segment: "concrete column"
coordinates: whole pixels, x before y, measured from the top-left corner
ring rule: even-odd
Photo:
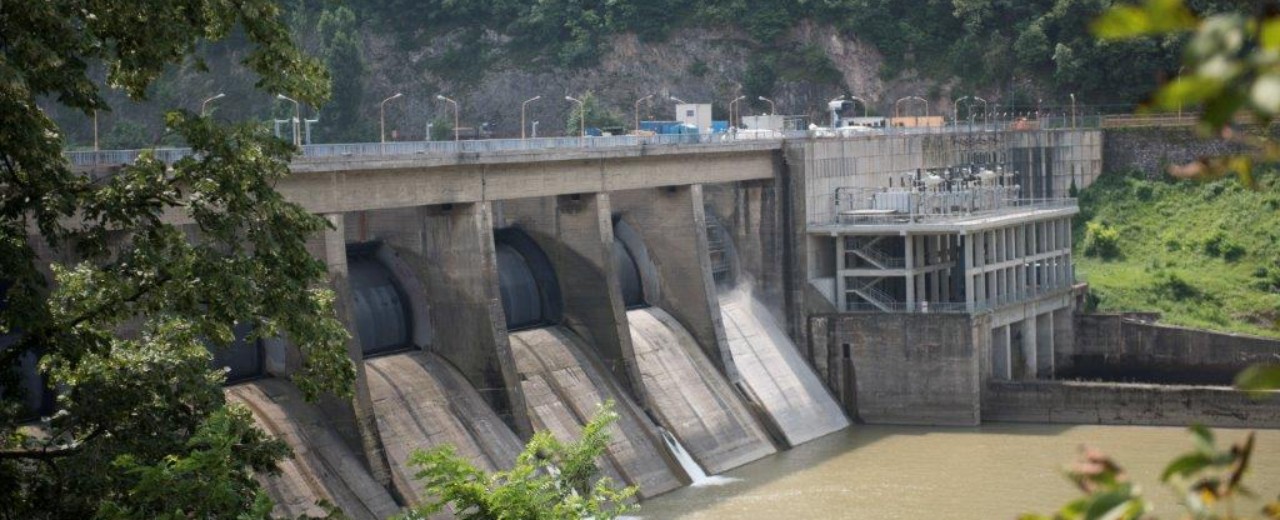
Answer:
[[[1038,379],[1051,379],[1054,371],[1054,322],[1052,313],[1045,313],[1036,318],[1036,355],[1035,374]]]
[[[732,383],[738,381],[739,376],[726,340],[715,283],[710,264],[706,227],[706,219],[701,185],[686,186],[610,193],[614,208],[642,235],[659,274],[661,297],[657,304],[686,326],[712,361]]]
[[[534,239],[546,254],[556,272],[564,307],[565,323],[595,348],[613,375],[639,402],[646,403],[633,348],[613,251],[614,241],[611,205],[609,195],[604,193],[569,195],[504,202],[504,215],[509,222],[518,222]]]
[[[996,380],[1008,380],[1012,379],[1012,361],[1010,348],[1011,340],[1010,326],[1006,325],[1000,327],[996,327],[992,332],[992,378]]]
[[[967,310],[973,311],[975,307],[975,303],[973,271],[973,235],[968,235],[963,237],[964,241],[964,269],[960,274],[964,277],[966,302]]]
[[[1038,340],[1036,318],[1033,314],[1017,324],[1021,329],[1021,334],[1022,342],[1021,347],[1023,366],[1018,368],[1017,374],[1019,379],[1032,379],[1036,378],[1038,365],[1037,356],[1039,351],[1038,346]]]
[[[916,289],[915,276],[914,272],[917,266],[915,258],[915,241],[913,236],[905,233],[903,236],[905,251],[905,259],[904,266],[907,273],[905,277],[906,305],[909,313],[914,309],[916,298]]]
[[[364,457],[374,479],[385,487],[391,485],[391,470],[381,442],[363,363],[363,352],[353,314],[354,306],[348,280],[348,264],[344,231],[346,227],[342,213],[323,215],[333,227],[323,231],[323,259],[326,265],[329,283],[336,295],[334,307],[338,318],[351,333],[346,344],[348,356],[357,367],[353,398],[349,401],[326,396],[318,405],[330,417],[336,419],[333,424],[340,434],[349,444],[355,440]],[[351,421],[341,420],[340,417],[351,417]]]
[[[1075,338],[1073,310],[1069,307],[1056,310],[1052,312],[1054,351],[1053,356],[1055,367],[1069,363],[1069,358],[1075,351]]]
[[[835,259],[836,263],[835,286],[835,292],[834,296],[836,309],[840,311],[848,311],[846,299],[847,285],[844,272],[847,268],[846,259],[845,241],[847,237],[845,235],[835,236]]]
[[[430,312],[435,331],[434,351],[454,365],[499,415],[509,422],[518,435],[528,438],[533,432],[506,330],[506,320],[500,295],[491,208],[488,202],[423,207],[423,249],[426,284],[433,303]]]

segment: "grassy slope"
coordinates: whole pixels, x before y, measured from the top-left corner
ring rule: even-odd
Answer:
[[[1150,181],[1121,174],[1107,174],[1080,195],[1081,214],[1076,223],[1077,278],[1090,284],[1101,311],[1160,311],[1166,323],[1280,338],[1280,219],[1280,179],[1275,172],[1262,176],[1258,190],[1248,190],[1232,179],[1209,183]],[[1104,224],[1119,231],[1119,258],[1108,260],[1084,255],[1089,239],[1085,231],[1088,220]]]

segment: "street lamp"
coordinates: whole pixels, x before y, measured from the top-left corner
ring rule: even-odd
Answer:
[[[380,106],[380,142],[385,144],[385,104],[392,100],[402,97],[402,93],[398,92],[381,101]]]
[[[225,93],[218,93],[218,94],[208,98],[204,100],[201,104],[201,115],[202,117],[206,115],[206,107],[208,103],[215,100],[220,99],[226,96]]]
[[[295,114],[293,120],[293,131],[294,137],[293,141],[295,146],[301,146],[301,140],[299,128],[300,116],[300,107],[297,101],[282,94],[277,94],[277,99],[293,102],[295,106]]]
[[[448,102],[452,104],[454,109],[454,125],[455,141],[459,141],[459,110],[458,103],[454,100],[442,95],[436,95],[437,99],[439,100]]]
[[[770,115],[775,115],[776,111],[775,110],[775,103],[771,100],[762,96],[758,96],[758,100],[760,100],[769,103],[770,107]]]
[[[535,101],[540,99],[542,97],[539,95],[524,101],[521,106],[521,140],[525,139],[525,130],[526,126],[525,124],[526,118],[526,107],[528,103]]]
[[[867,102],[863,99],[857,96],[849,96],[849,100],[859,102],[863,108],[863,118],[867,117],[868,111],[868,106]]]
[[[312,144],[311,133],[311,125],[320,122],[319,114],[317,114],[315,119],[303,119],[304,126],[305,144],[309,145]]]
[[[570,96],[566,96],[565,99],[571,102],[577,103],[579,108],[580,130],[580,138],[585,145],[585,120],[586,116],[585,107],[585,103],[581,100]]]
[[[734,129],[736,126],[734,122],[735,108],[736,103],[746,98],[746,96],[738,96],[737,98],[733,99],[729,105],[729,126]]]
[[[98,118],[98,111],[96,108],[93,113],[94,135],[94,151],[96,152],[100,150],[99,145]]]
[[[653,98],[652,93],[639,99],[635,101],[634,106],[635,127],[634,128],[636,135],[639,135],[640,128],[639,107],[640,103]]]
[[[1071,101],[1071,125],[1073,129],[1076,128],[1076,100],[1073,92],[1069,94]]]

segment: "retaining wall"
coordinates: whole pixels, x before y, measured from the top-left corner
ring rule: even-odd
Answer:
[[[1196,423],[1219,427],[1280,428],[1280,391],[1257,400],[1244,392],[1225,387],[1210,387],[1056,381],[993,382],[988,382],[981,413],[982,421],[1087,424],[1185,426]]]
[[[1068,348],[1059,348],[1055,354],[1058,377],[1163,383],[1230,385],[1238,372],[1255,363],[1280,361],[1280,340],[1235,334],[1221,333],[1164,325],[1122,314],[1081,314],[1076,316],[1076,341]]]

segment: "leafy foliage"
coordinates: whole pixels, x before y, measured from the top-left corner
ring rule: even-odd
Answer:
[[[1234,131],[1227,126],[1241,113],[1246,113],[1264,126],[1280,115],[1280,16],[1274,13],[1254,18],[1239,12],[1226,12],[1198,18],[1181,0],[1147,0],[1139,5],[1123,5],[1112,8],[1094,23],[1093,29],[1102,38],[1121,41],[1154,35],[1190,35],[1184,59],[1186,73],[1158,89],[1152,98],[1151,108],[1169,110],[1200,106],[1199,124],[1203,132],[1243,144],[1252,150],[1246,153],[1202,158],[1189,164],[1172,166],[1169,171],[1176,176],[1187,178],[1214,178],[1234,173],[1247,185],[1251,185],[1254,163],[1280,161],[1280,145],[1267,136]]]
[[[582,430],[578,441],[563,444],[546,431],[536,433],[519,456],[514,468],[489,475],[458,455],[452,446],[446,445],[427,451],[416,451],[410,462],[421,469],[415,477],[424,484],[426,496],[436,497],[433,501],[405,515],[405,520],[424,519],[450,506],[459,518],[467,520],[576,520],[584,518],[608,519],[617,517],[632,508],[626,503],[634,496],[635,488],[617,489],[608,477],[599,477],[598,459],[603,456],[609,441],[608,427],[617,419],[612,402],[606,402]]]
[[[1280,334],[1277,322],[1280,300],[1280,213],[1271,208],[1280,204],[1276,175],[1258,172],[1257,190],[1244,189],[1232,179],[1205,183],[1148,180],[1139,175],[1108,172],[1080,193],[1076,235],[1076,273],[1100,299],[1101,311],[1157,311],[1171,324],[1274,337]],[[1115,234],[1116,257],[1096,256],[1098,229],[1104,226]]]
[[[234,340],[233,326],[240,321],[254,325],[252,337],[288,337],[305,359],[296,381],[308,396],[349,392],[355,371],[344,350],[346,332],[334,316],[332,295],[324,286],[324,265],[307,253],[306,239],[328,224],[285,200],[272,186],[286,174],[294,149],[255,126],[222,127],[188,112],[170,112],[163,121],[167,139],[185,141],[197,154],[168,165],[146,152],[132,165],[98,177],[72,170],[63,156],[62,132],[36,103],[56,103],[84,114],[111,110],[90,69],[104,67],[109,86],[141,99],[168,66],[203,62],[197,48],[236,32],[248,45],[242,61],[262,89],[318,105],[329,93],[322,64],[303,55],[292,43],[275,3],[267,0],[156,1],[124,4],[72,0],[60,2],[6,2],[0,5],[0,54],[0,186],[0,369],[13,382],[18,359],[35,352],[46,387],[57,390],[56,413],[30,425],[20,391],[3,391],[0,402],[0,516],[20,518],[165,515],[228,518],[259,516],[269,508],[248,470],[269,468],[285,451],[253,428],[245,412],[225,409],[221,371],[211,369],[209,348],[224,348]]]

